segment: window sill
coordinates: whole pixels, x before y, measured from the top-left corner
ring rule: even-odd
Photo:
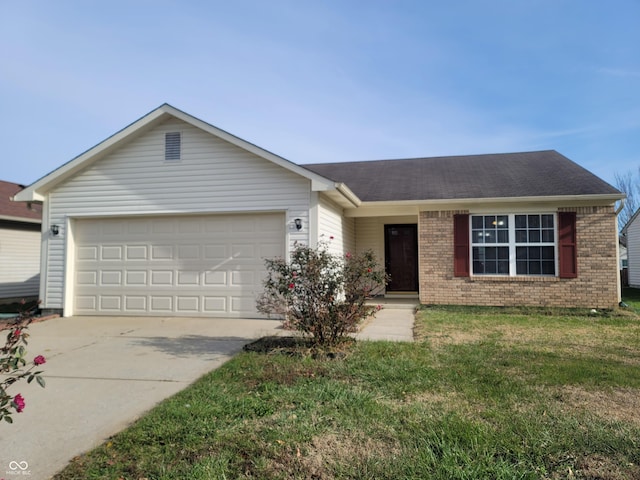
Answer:
[[[557,282],[561,280],[558,276],[527,276],[489,275],[472,275],[470,278],[471,281],[488,282],[521,282],[525,283],[530,282]]]

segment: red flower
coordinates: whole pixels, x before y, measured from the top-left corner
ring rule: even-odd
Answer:
[[[33,363],[36,365],[41,365],[47,362],[44,356],[40,355],[39,355],[34,358]]]
[[[290,283],[288,286],[289,289],[294,289],[295,286],[294,283]]]
[[[13,401],[13,405],[16,410],[17,413],[21,413],[24,409],[25,407],[25,403],[24,399],[21,394],[17,394],[14,398]]]
[[[367,270],[368,273],[371,273],[372,271],[371,267],[370,269],[369,267]]]
[[[347,252],[345,256],[347,257],[345,258],[351,258],[352,254],[349,252]]]
[[[331,241],[332,240],[334,239],[334,236],[331,236],[329,237]]]
[[[14,331],[14,335],[15,337],[19,337],[21,335],[21,331],[22,330],[18,329]]]

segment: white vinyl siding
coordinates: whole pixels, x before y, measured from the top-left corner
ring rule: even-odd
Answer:
[[[16,299],[37,297],[39,293],[39,281],[41,235],[38,224],[36,231],[32,226],[25,227],[0,225],[0,299]]]
[[[339,255],[343,255],[348,252],[355,252],[355,218],[345,218],[343,215],[343,209],[324,196],[320,196],[319,201],[319,211],[318,216],[319,220],[319,240],[325,242],[328,246],[330,252]]]
[[[640,215],[637,215],[627,227],[626,233],[627,237],[627,248],[628,272],[628,280],[629,286],[636,288],[640,288]]]
[[[63,308],[66,224],[68,218],[156,214],[256,212],[287,212],[286,233],[290,246],[296,241],[308,242],[308,228],[297,231],[291,226],[294,218],[302,218],[304,226],[309,222],[310,182],[302,177],[188,124],[173,118],[146,132],[104,157],[53,190],[49,196],[50,223],[61,225],[60,235],[48,238],[44,308]],[[165,162],[165,133],[181,131],[181,160],[177,162]]]

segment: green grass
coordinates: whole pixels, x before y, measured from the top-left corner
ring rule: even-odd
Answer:
[[[623,289],[623,301],[629,305],[629,307],[637,313],[640,312],[640,289],[632,288],[628,287]]]
[[[640,318],[632,312],[591,315],[575,311],[549,311],[432,307],[419,312],[416,325],[417,343],[357,342],[344,359],[324,359],[245,352],[160,405],[142,419],[95,450],[74,460],[56,479],[229,479],[233,478],[278,479],[409,479],[414,478],[453,479],[640,479]]]

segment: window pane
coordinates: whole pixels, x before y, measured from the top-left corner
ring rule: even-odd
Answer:
[[[472,228],[475,229],[482,229],[483,227],[483,217],[481,216],[472,216]]]
[[[508,216],[497,216],[497,227],[499,228],[508,229]]]
[[[526,243],[528,238],[526,230],[516,230],[516,234],[515,239],[516,243]]]
[[[529,243],[539,243],[540,241],[540,231],[538,230],[529,230]]]
[[[503,260],[507,260],[508,262],[509,256],[509,248],[507,247],[499,247],[497,248],[498,252],[498,259]]]
[[[554,215],[548,214],[544,214],[546,215],[542,215],[542,228],[544,228],[553,229],[554,225]]]
[[[515,215],[515,227],[518,228],[526,228],[527,226],[526,215]]]
[[[476,243],[484,243],[484,232],[480,231],[481,232],[474,232],[473,237],[473,242]]]
[[[541,251],[540,247],[528,247],[528,258],[531,259],[540,259],[541,257]]]
[[[526,260],[528,257],[528,251],[527,247],[516,247],[516,260]]]
[[[498,233],[498,243],[508,243],[508,231],[506,230],[499,230]]]
[[[527,273],[534,275],[539,274],[537,275],[541,274],[541,266],[539,261],[535,260],[530,260],[528,264],[529,266],[529,272]]]
[[[516,264],[516,274],[521,275],[526,275],[527,273],[527,261],[517,261]]]
[[[554,241],[554,231],[552,230],[543,230],[542,233],[542,242],[553,243]]]
[[[549,275],[554,275],[555,273],[555,265],[553,261],[544,261],[543,259],[542,264],[542,274]]]
[[[496,224],[496,218],[497,217],[488,215],[484,217],[484,228],[487,229],[491,229],[495,228]]]
[[[485,240],[484,238],[485,243],[496,243],[496,238],[495,231],[486,231],[485,234]]]
[[[485,256],[486,260],[496,260],[497,256],[497,250],[498,249],[489,247],[490,248],[485,248]]]
[[[493,274],[497,273],[496,261],[490,261],[485,263],[485,267],[484,267],[486,275],[487,274]]]
[[[483,274],[485,273],[484,269],[484,265],[483,263],[478,261],[474,261],[473,264],[473,273],[476,274]]]
[[[554,247],[541,247],[542,253],[542,258],[546,260],[555,260],[555,256]]]
[[[509,274],[509,262],[507,261],[502,261],[502,260],[496,263],[498,263],[498,269],[497,273],[507,275]]]
[[[538,215],[528,215],[528,227],[531,228],[540,228],[540,216]]]

